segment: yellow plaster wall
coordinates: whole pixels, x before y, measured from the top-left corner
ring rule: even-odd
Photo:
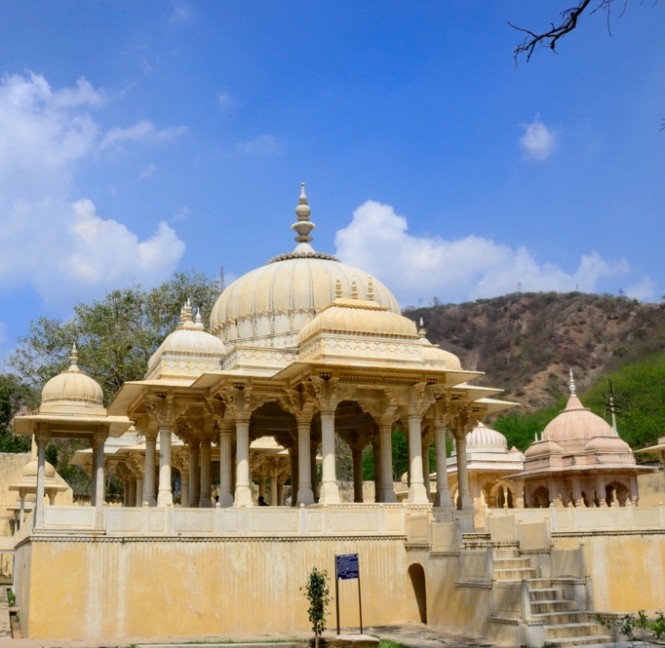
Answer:
[[[403,540],[362,538],[326,540],[286,539],[216,540],[152,540],[146,539],[65,541],[59,540],[33,542],[19,549],[20,554],[32,550],[32,569],[21,570],[24,577],[30,572],[29,594],[21,610],[22,629],[31,638],[71,639],[97,638],[236,636],[251,633],[308,632],[307,603],[302,590],[312,566],[329,570],[331,591],[334,595],[334,555],[342,553],[358,553],[360,561],[364,626],[419,621],[417,604],[407,576],[408,561]],[[357,581],[341,582],[341,627],[358,627]],[[328,620],[328,628],[335,627],[334,602]]]
[[[598,611],[634,612],[642,608],[651,614],[657,609],[662,609],[665,601],[665,533],[624,533],[618,532],[615,534],[589,535],[581,537],[555,538],[555,547],[562,549],[576,549],[583,543],[586,571],[591,577],[594,607]]]

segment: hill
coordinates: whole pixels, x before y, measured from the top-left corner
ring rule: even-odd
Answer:
[[[588,395],[583,402],[599,415],[607,415],[608,378],[613,378],[621,435],[634,446],[655,442],[665,426],[665,304],[649,304],[622,297],[577,293],[549,293],[519,293],[473,302],[406,309],[404,314],[418,321],[422,318],[430,341],[459,356],[464,368],[483,371],[487,374],[475,382],[504,388],[504,397],[520,402],[523,407],[497,425],[517,447],[524,448],[563,405],[567,389],[569,368],[573,369],[578,392]]]

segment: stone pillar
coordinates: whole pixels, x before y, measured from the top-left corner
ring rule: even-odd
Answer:
[[[173,506],[171,478],[171,447],[172,427],[165,423],[160,425],[159,431],[160,447],[159,479],[157,505],[161,507]]]
[[[233,483],[232,476],[233,467],[232,454],[232,432],[228,425],[221,425],[219,433],[220,469],[219,492],[219,503],[221,507],[231,507],[233,504],[233,492],[232,487]]]
[[[633,506],[637,506],[639,498],[638,495],[638,487],[637,478],[634,474],[630,476],[629,492],[630,502]]]
[[[372,450],[374,461],[374,501],[378,503],[382,502],[381,495],[381,487],[382,483],[381,474],[381,465],[380,442],[378,433],[372,440]]]
[[[299,462],[298,449],[297,444],[292,446],[289,448],[290,470],[291,494],[291,506],[297,506],[297,496],[299,485]]]
[[[44,507],[45,485],[45,451],[49,436],[46,430],[38,429],[36,434],[37,450],[37,460],[38,464],[36,486],[36,496],[33,518],[33,528],[44,528]]]
[[[234,502],[234,506],[253,506],[249,477],[249,419],[236,419],[236,484]]]
[[[431,501],[430,473],[429,466],[429,441],[426,437],[422,437],[421,453],[423,468],[423,483],[428,501]]]
[[[200,487],[199,508],[209,508],[212,506],[211,497],[211,443],[208,439],[201,442],[200,453]]]
[[[450,495],[447,474],[447,450],[446,445],[447,437],[446,426],[440,419],[436,419],[434,424],[435,428],[436,466],[437,476],[437,491],[434,503],[435,507],[449,510],[454,509],[453,503]]]
[[[107,435],[107,430],[95,432],[93,438],[93,480],[95,483],[95,498],[92,504],[97,508],[99,513],[104,503],[104,489],[105,485],[104,466],[104,446]]]
[[[354,500],[355,503],[362,503],[364,500],[362,470],[362,445],[359,443],[355,443],[351,448],[352,452]]]
[[[573,497],[574,505],[577,507],[583,507],[584,505],[579,478],[573,476],[572,483]],[[550,499],[552,502],[552,493],[550,493]]]
[[[380,476],[381,480],[380,489],[381,502],[389,503],[397,501],[393,486],[392,473],[392,421],[382,421],[379,426],[379,449]]]
[[[187,466],[183,460],[179,465],[180,481],[180,507],[187,507],[189,504],[189,473],[188,464]]]
[[[136,482],[136,494],[135,492],[136,498],[134,504],[132,505],[138,507],[142,506],[143,490],[144,489],[143,484],[143,477],[137,477]]]
[[[318,502],[319,498],[319,488],[317,468],[317,460],[316,443],[312,443],[312,438],[310,435],[310,482],[312,486],[312,490],[314,502]]]
[[[278,468],[276,464],[271,466],[270,479],[270,502],[272,506],[278,506],[282,504],[279,498],[278,487]]]
[[[600,507],[607,507],[606,496],[606,489],[605,478],[600,474],[596,476],[596,492],[598,501]]]
[[[334,411],[321,411],[322,452],[323,460],[322,481],[320,489],[320,495],[319,502],[322,504],[336,504],[340,503],[339,491],[336,476],[335,453],[335,438]]]
[[[296,501],[298,505],[303,504],[308,505],[314,503],[314,496],[312,488],[312,482],[310,432],[311,417],[307,419],[298,420],[297,427],[298,461],[298,488]]]
[[[469,511],[473,510],[473,504],[470,495],[468,474],[467,467],[466,438],[464,427],[461,426],[456,429],[455,438],[457,464],[459,499],[459,509]]]
[[[144,461],[143,502],[147,502],[149,506],[156,506],[155,489],[156,446],[156,438],[157,434],[155,430],[150,429],[145,431],[145,437],[146,449]]]
[[[189,507],[195,508],[199,506],[200,492],[200,479],[201,475],[200,458],[200,441],[197,439],[190,439],[188,442],[189,454],[188,461],[190,477],[188,487],[188,503]]]
[[[421,424],[422,416],[415,414],[409,414],[408,419],[409,473],[410,479],[408,499],[408,503],[413,504],[427,504],[429,500],[424,485],[422,456],[421,451],[422,446],[421,435]]]
[[[128,488],[127,489],[127,502],[124,506],[134,506],[134,502],[136,501],[137,482],[135,477],[131,476],[127,484]]]

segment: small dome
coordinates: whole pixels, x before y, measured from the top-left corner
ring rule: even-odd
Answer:
[[[76,346],[72,345],[71,364],[68,370],[50,379],[42,389],[40,413],[55,413],[59,412],[95,414],[105,413],[103,406],[103,394],[101,386],[93,379],[78,368],[78,356]]]
[[[352,299],[353,283],[359,292],[358,298],[375,302],[396,315],[401,314],[397,300],[385,286],[365,272],[343,263],[333,256],[316,252],[309,243],[313,239],[309,235],[315,226],[309,219],[310,211],[303,185],[296,213],[298,221],[291,226],[298,235],[295,239],[297,244],[293,252],[276,257],[267,264],[244,275],[227,287],[219,297],[211,313],[210,331],[222,341],[235,344],[245,341],[257,346],[280,348],[296,346],[298,331],[315,317],[316,313],[335,299],[337,279],[341,287],[341,298]],[[371,282],[373,295],[369,295],[365,292]]]
[[[565,409],[546,426],[543,432],[543,439],[552,440],[559,444],[580,446],[580,451],[590,439],[597,437],[616,437],[615,433],[606,421],[583,406],[579,399],[574,393],[569,398]]]
[[[167,336],[155,353],[150,358],[146,375],[146,379],[158,379],[167,376],[180,379],[184,378],[189,379],[194,378],[206,371],[213,371],[219,368],[220,361],[225,352],[224,344],[220,339],[205,331],[198,311],[194,319],[189,299],[181,309],[180,320],[177,329]]]
[[[36,483],[38,468],[38,460],[33,460],[25,465],[22,472],[22,483]],[[46,461],[44,466],[45,472],[45,481],[54,481],[56,473],[54,466],[50,463]]]
[[[424,327],[422,318],[421,317],[418,333],[420,339],[420,343],[422,347],[422,358],[424,363],[432,368],[453,369],[461,369],[461,363],[458,357],[452,353],[442,349],[437,345],[433,345],[426,337],[426,331]]]
[[[562,455],[563,451],[562,447],[552,440],[546,439],[534,442],[525,452],[524,455],[525,459],[533,459],[539,457],[550,455]]]
[[[468,450],[496,452],[507,453],[507,440],[505,436],[499,432],[491,428],[486,426],[479,420],[477,424],[471,432],[467,434],[466,443]]]
[[[630,446],[623,440],[617,436],[609,437],[604,436],[592,438],[586,445],[585,448],[585,452],[596,454],[614,454],[629,455],[632,459],[634,464],[634,457]]]
[[[417,333],[414,322],[400,314],[392,312],[369,299],[358,299],[358,291],[354,280],[352,284],[352,299],[342,298],[341,280],[336,281],[336,291],[337,297],[333,302],[326,306],[308,323],[303,326],[298,335],[298,345],[302,344],[317,334],[323,332],[341,334],[365,335],[395,338],[407,338],[415,340]],[[367,292],[372,298],[373,290],[370,278],[370,285]]]

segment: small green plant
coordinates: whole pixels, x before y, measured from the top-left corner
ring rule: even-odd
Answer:
[[[628,641],[634,641],[634,629],[637,622],[634,614],[629,613],[621,616],[615,615],[610,615],[604,616],[600,614],[596,614],[596,621],[612,632],[615,642],[620,636],[625,636]]]
[[[651,623],[651,628],[657,640],[659,640],[665,637],[665,616],[662,610],[657,610],[655,620]]]
[[[16,598],[14,593],[12,589],[8,587],[6,590],[7,599],[9,607],[13,607],[15,606]]]
[[[326,610],[330,601],[329,588],[327,582],[328,576],[327,571],[318,569],[314,567],[309,575],[306,587],[304,589],[305,595],[309,602],[308,615],[309,620],[312,624],[312,628],[315,638],[315,648],[319,648],[319,637],[326,628]]]

